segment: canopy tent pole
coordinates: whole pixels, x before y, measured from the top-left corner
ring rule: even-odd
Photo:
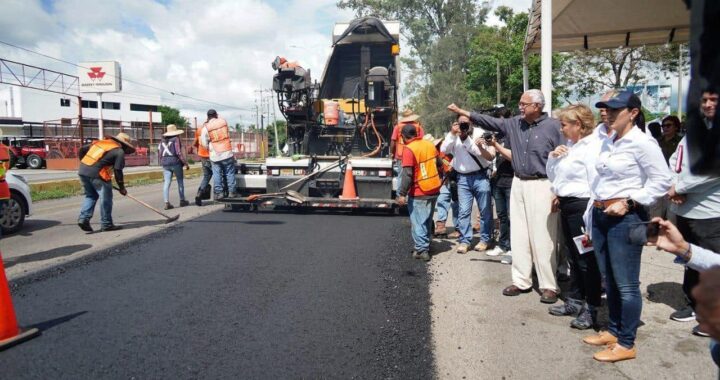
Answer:
[[[552,1],[541,1],[541,87],[541,91],[545,97],[546,103],[543,111],[549,113],[551,112],[552,108]]]
[[[527,50],[523,52],[523,59],[522,63],[523,71],[523,92],[527,91],[529,88],[529,80],[528,59],[528,54]]]

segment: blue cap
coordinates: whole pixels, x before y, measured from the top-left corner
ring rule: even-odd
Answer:
[[[629,90],[624,91],[620,92],[608,100],[604,102],[597,102],[595,105],[596,108],[607,108],[616,109],[629,108],[631,109],[636,108],[641,109],[641,102],[638,96],[634,92]]]

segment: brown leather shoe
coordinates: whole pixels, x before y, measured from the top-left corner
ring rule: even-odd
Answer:
[[[542,292],[540,302],[548,304],[552,304],[556,303],[558,299],[557,294],[557,292],[548,289],[544,289]]]
[[[436,221],[435,224],[435,228],[434,235],[437,237],[442,237],[447,236],[446,229],[446,225],[444,221]]]
[[[502,293],[505,296],[517,296],[523,293],[527,293],[531,291],[533,289],[531,288],[525,289],[521,289],[515,285],[510,285],[503,290]]]
[[[455,230],[447,235],[447,237],[450,239],[456,239],[460,237],[460,233],[456,230]]]
[[[594,359],[603,362],[614,362],[636,358],[637,352],[635,345],[631,348],[626,348],[616,343],[614,343],[607,346],[605,350],[595,353],[593,356]]]
[[[602,331],[597,334],[589,336],[583,338],[583,342],[591,345],[600,346],[617,343],[617,337],[616,337],[607,331]]]

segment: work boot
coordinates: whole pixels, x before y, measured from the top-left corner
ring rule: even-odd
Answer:
[[[174,207],[171,203],[167,202],[165,202],[165,204],[164,209],[167,210],[173,209]]]
[[[233,199],[238,197],[238,194],[235,192],[230,192],[228,196],[228,198],[229,198]]]
[[[89,232],[93,232],[93,230],[89,222],[89,220],[84,220],[80,219],[82,220],[78,220],[78,226],[84,231]]]
[[[460,237],[460,235],[459,231],[455,230],[453,231],[446,236],[450,239],[456,239]]]
[[[446,237],[447,235],[446,230],[446,226],[444,221],[436,221],[435,226],[435,231],[434,235],[437,237]]]
[[[185,207],[189,205],[189,202],[186,200],[181,200],[179,204],[179,207]]]
[[[224,199],[225,197],[223,193],[215,193],[214,195],[214,199],[217,201]]]
[[[584,307],[583,301],[571,298],[567,298],[566,302],[561,305],[557,305],[549,307],[548,310],[549,314],[556,316],[578,316],[581,312]]]
[[[103,232],[107,232],[119,230],[123,229],[123,227],[122,226],[114,225],[115,224],[104,227],[102,227],[101,231]]]
[[[428,251],[424,251],[420,253],[418,259],[422,260],[426,262],[431,260],[431,257]]]

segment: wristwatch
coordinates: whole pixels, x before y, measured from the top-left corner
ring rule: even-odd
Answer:
[[[631,198],[627,198],[626,201],[626,203],[628,210],[631,210],[635,208],[636,206],[636,202]]]

